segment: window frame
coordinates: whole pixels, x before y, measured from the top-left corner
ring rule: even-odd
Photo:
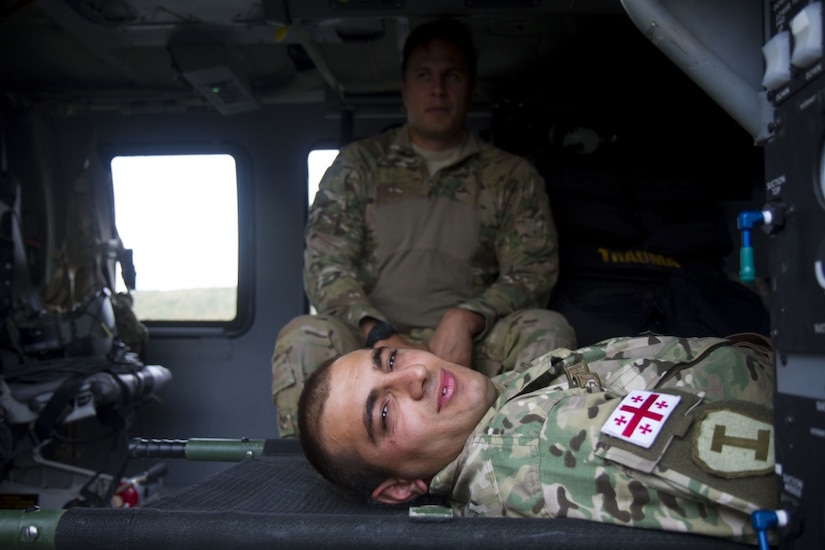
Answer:
[[[236,301],[236,317],[228,321],[168,320],[158,321],[141,320],[153,337],[208,336],[238,337],[250,328],[254,320],[255,220],[252,171],[250,157],[242,147],[232,142],[221,141],[216,143],[156,143],[152,142],[102,145],[98,149],[102,161],[110,171],[113,158],[121,156],[173,156],[226,154],[235,160],[237,192],[238,246],[238,277]]]

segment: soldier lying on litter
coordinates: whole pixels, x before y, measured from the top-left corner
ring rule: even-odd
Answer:
[[[766,339],[750,334],[719,338],[682,338],[651,335],[615,338],[579,350],[556,349],[514,371],[490,379],[477,371],[444,361],[425,351],[384,348],[357,350],[327,363],[309,379],[299,401],[300,438],[308,460],[327,480],[385,503],[403,503],[424,494],[446,495],[456,513],[463,516],[568,517],[645,528],[697,533],[746,542],[757,541],[748,515],[755,509],[775,507],[772,401],[774,386],[773,355]]]

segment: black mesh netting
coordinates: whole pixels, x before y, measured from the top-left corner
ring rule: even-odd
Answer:
[[[294,446],[267,445],[263,457],[235,464],[199,483],[139,508],[121,509],[71,508],[60,519],[55,535],[55,546],[58,550],[131,549],[277,549],[342,549],[385,548],[400,549],[465,548],[474,550],[508,548],[528,549],[549,548],[581,549],[632,548],[727,550],[748,548],[717,539],[615,526],[577,520],[562,520],[490,518],[454,518],[450,520],[425,522],[411,519],[407,510],[373,505],[332,487],[317,475]]]

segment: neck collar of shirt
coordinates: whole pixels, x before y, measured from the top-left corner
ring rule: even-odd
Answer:
[[[464,139],[461,144],[457,155],[451,161],[450,166],[458,163],[471,156],[478,154],[486,144],[473,132],[466,130]],[[413,156],[417,156],[424,159],[424,155],[419,153],[420,148],[414,147],[409,136],[409,126],[405,124],[394,131],[392,150],[393,149],[398,153],[407,154]],[[430,154],[433,152],[425,152]]]
[[[551,365],[549,361],[541,361],[522,371],[510,371],[495,377],[493,381],[499,391],[499,396],[469,435],[464,447],[458,457],[452,461],[434,476],[429,486],[430,492],[436,494],[449,494],[452,490],[456,473],[466,454],[466,449],[475,435],[483,432],[492,419],[507,402],[525,391],[534,382],[551,373]],[[541,382],[546,384],[547,382],[543,380]]]

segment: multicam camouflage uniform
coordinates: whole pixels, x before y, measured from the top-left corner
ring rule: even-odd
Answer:
[[[280,436],[294,436],[297,399],[306,376],[329,358],[364,346],[358,323],[366,317],[389,322],[403,335],[417,342],[428,342],[446,309],[459,306],[482,315],[486,322],[483,332],[476,337],[474,366],[491,376],[558,346],[575,347],[575,334],[562,315],[544,309],[558,274],[557,234],[541,177],[527,161],[484,143],[469,132],[462,146],[431,177],[426,160],[412,149],[406,125],[344,148],[324,177],[310,213],[306,230],[305,289],[319,315],[297,317],[280,331],[273,355],[273,398],[279,409]]]
[[[474,431],[459,457],[433,478],[430,492],[450,495],[455,511],[465,516],[568,517],[631,526],[717,536],[745,542],[756,541],[748,515],[755,509],[775,507],[772,407],[774,380],[772,353],[753,335],[741,335],[727,339],[648,336],[612,339],[576,351],[556,350],[540,358],[522,372],[508,372],[494,379],[502,394]],[[682,399],[649,450],[600,432],[602,427],[618,417],[618,403],[632,390],[651,390],[656,395],[680,395]]]

